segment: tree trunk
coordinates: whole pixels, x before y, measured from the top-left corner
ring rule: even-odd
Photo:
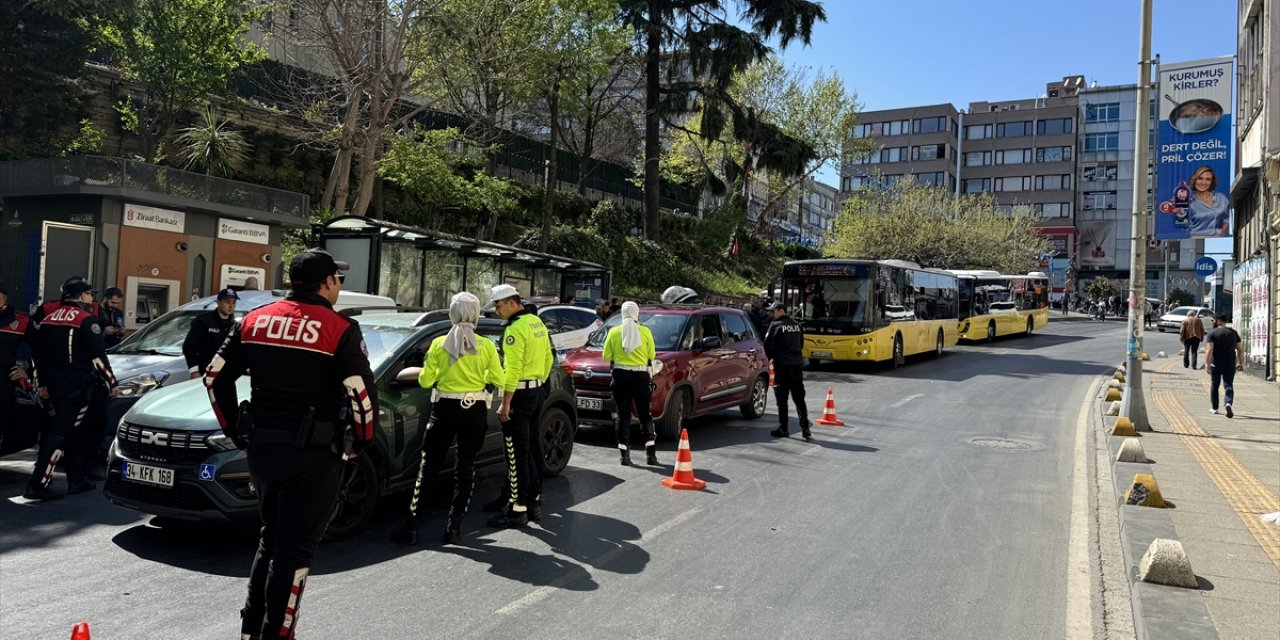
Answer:
[[[644,167],[644,194],[645,228],[647,238],[655,242],[660,242],[659,210],[660,186],[659,160],[660,156],[659,127],[660,56],[661,50],[660,12],[659,8],[660,0],[649,0],[649,9],[646,42],[646,75]]]
[[[366,141],[361,152],[359,186],[356,200],[351,212],[355,216],[365,216],[369,205],[372,200],[376,175],[378,149],[381,139],[377,131],[371,130],[366,135]]]
[[[590,164],[592,161],[594,141],[594,124],[588,123],[583,133],[582,150],[579,159],[579,165],[577,191],[579,195],[586,197],[586,186],[585,181],[590,172]]]
[[[550,121],[550,133],[548,145],[548,157],[546,161],[546,175],[544,183],[544,195],[542,229],[540,236],[539,250],[544,253],[548,252],[549,242],[553,219],[555,215],[555,197],[558,190],[558,172],[557,141],[560,134],[559,111],[559,80],[555,80],[547,96]]]
[[[345,215],[347,211],[347,204],[349,196],[351,172],[354,153],[351,142],[344,142],[339,151],[337,173],[337,180],[334,197],[333,212],[335,216]]]
[[[360,89],[356,88],[351,94],[339,140],[339,147],[335,155],[334,164],[322,198],[321,208],[331,210],[335,216],[342,215],[346,207],[354,143],[353,139],[358,125],[361,107]]]

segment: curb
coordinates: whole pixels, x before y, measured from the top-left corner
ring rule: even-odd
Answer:
[[[1102,423],[1107,432],[1108,463],[1112,466],[1114,504],[1117,508],[1121,548],[1130,588],[1134,629],[1136,638],[1154,640],[1217,640],[1219,635],[1199,590],[1148,583],[1139,579],[1138,565],[1154,540],[1158,538],[1177,540],[1176,531],[1171,514],[1165,509],[1124,504],[1124,496],[1131,486],[1135,474],[1155,474],[1155,465],[1147,463],[1115,462],[1125,438],[1110,435],[1110,429],[1106,429],[1105,404],[1099,395],[1095,402],[1095,415],[1103,415]]]

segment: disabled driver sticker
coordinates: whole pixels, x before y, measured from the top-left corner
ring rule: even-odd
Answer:
[[[199,479],[202,481],[215,481],[216,465],[210,464],[201,464],[199,468]]]

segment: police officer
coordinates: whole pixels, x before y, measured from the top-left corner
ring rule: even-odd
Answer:
[[[409,518],[405,527],[393,532],[392,541],[410,544],[417,543],[417,508],[424,476],[435,477],[441,468],[450,447],[456,441],[455,481],[444,537],[444,544],[456,544],[459,540],[461,524],[474,490],[474,460],[483,444],[488,422],[488,406],[492,397],[485,386],[503,384],[504,374],[496,346],[491,340],[477,336],[475,331],[480,312],[480,300],[468,292],[460,292],[451,299],[449,314],[453,325],[447,335],[434,339],[428,349],[418,381],[422,388],[432,389],[432,412],[425,431],[419,472],[410,504]]]
[[[652,398],[650,368],[656,357],[655,345],[649,328],[639,323],[639,307],[634,301],[627,301],[621,305],[622,323],[610,328],[604,342],[602,359],[612,364],[611,390],[615,406],[616,431],[621,464],[625,466],[631,465],[629,449],[632,408],[633,404],[645,436],[646,462],[651,465],[659,465],[656,455],[656,435],[650,408]]]
[[[803,338],[802,327],[786,313],[786,306],[781,302],[775,302],[769,307],[773,320],[766,333],[764,344],[766,355],[773,362],[775,373],[775,394],[780,427],[770,433],[776,437],[789,437],[787,400],[789,395],[795,404],[803,436],[806,441],[811,439],[810,424],[805,403],[805,391],[803,381]]]
[[[200,377],[215,355],[235,323],[234,313],[239,296],[234,290],[227,288],[217,293],[215,309],[196,316],[191,322],[187,336],[182,344],[182,351],[191,378],[195,379]]]
[[[79,276],[67,279],[62,288],[62,298],[58,306],[45,305],[39,310],[42,314],[34,331],[33,355],[42,397],[48,397],[55,412],[47,430],[42,436],[33,474],[23,495],[31,500],[48,500],[62,497],[49,487],[56,466],[65,453],[67,457],[68,494],[77,494],[94,489],[95,485],[86,478],[85,459],[90,453],[82,428],[95,386],[95,377],[105,384],[111,397],[117,393],[116,381],[109,365],[102,339],[103,330],[93,303],[92,285]]]
[[[0,280],[0,443],[2,443],[6,428],[15,418],[14,411],[15,393],[18,388],[31,389],[31,383],[25,371],[17,365],[19,351],[26,342],[26,336],[29,326],[29,318],[9,304],[9,289],[4,282]]]
[[[361,331],[354,321],[333,311],[348,266],[321,249],[310,249],[295,256],[290,265],[291,292],[282,300],[253,310],[234,325],[225,343],[207,368],[204,380],[223,431],[247,454],[250,476],[257,492],[262,523],[259,546],[251,568],[248,593],[242,615],[242,638],[293,638],[311,561],[332,515],[341,482],[343,459],[356,457],[373,442],[377,406],[376,389]],[[248,371],[252,371],[251,409],[240,409],[234,383]]]
[[[525,311],[517,290],[512,285],[504,284],[492,288],[491,297],[498,315],[506,321],[502,341],[504,360],[503,399],[499,412],[508,460],[509,493],[508,504],[502,513],[489,520],[489,525],[501,528],[517,528],[526,526],[529,520],[539,521],[541,517],[540,500],[541,474],[538,462],[541,452],[536,439],[531,436],[531,422],[539,412],[544,395],[543,385],[548,378],[554,358],[546,327],[538,317]]]

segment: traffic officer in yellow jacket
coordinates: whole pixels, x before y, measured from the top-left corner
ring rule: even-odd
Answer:
[[[554,358],[546,327],[537,315],[528,313],[523,305],[518,291],[511,285],[504,284],[493,287],[491,297],[498,315],[506,321],[501,346],[504,359],[503,399],[499,410],[508,461],[509,496],[507,505],[503,512],[488,521],[490,525],[501,528],[517,528],[526,526],[529,520],[541,520],[540,496],[541,482],[541,451],[536,438],[531,436],[531,425],[545,397],[544,385],[548,379]]]
[[[627,301],[621,307],[622,321],[620,325],[610,328],[604,343],[602,359],[612,364],[612,378],[611,389],[615,407],[616,431],[622,466],[631,465],[629,450],[632,404],[645,435],[646,463],[652,465],[659,464],[656,455],[656,435],[651,413],[651,381],[650,368],[656,360],[655,344],[650,329],[639,323],[639,307],[635,302]]]
[[[432,411],[425,431],[419,472],[411,500],[408,521],[404,527],[393,532],[393,541],[414,545],[417,541],[417,518],[419,498],[424,477],[433,478],[438,475],[450,447],[456,441],[455,481],[443,542],[455,545],[459,540],[461,524],[474,490],[474,462],[486,435],[489,403],[493,397],[485,387],[503,383],[504,375],[497,349],[492,341],[476,334],[481,305],[477,297],[468,292],[460,292],[452,298],[448,312],[453,325],[447,335],[434,339],[428,348],[418,380],[421,388],[432,389]]]

